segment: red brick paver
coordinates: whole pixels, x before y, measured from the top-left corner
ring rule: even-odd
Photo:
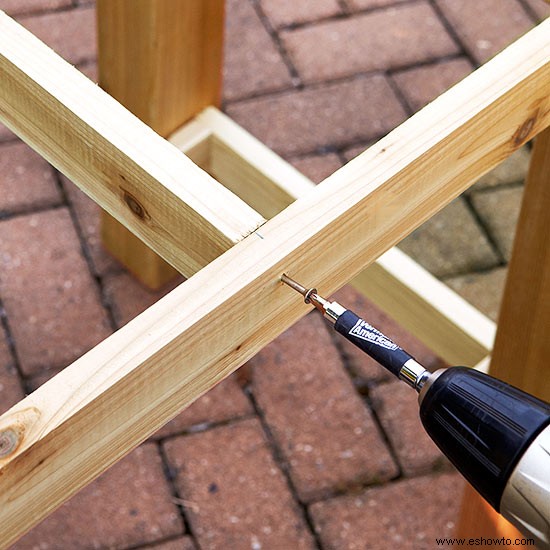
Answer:
[[[265,13],[268,17],[271,23],[275,28],[305,23],[331,16],[337,15],[342,13],[342,9],[337,0],[315,0],[315,2],[302,2],[294,0],[261,0],[261,5]]]
[[[333,491],[371,482],[387,480],[397,474],[397,468],[384,443],[370,412],[355,391],[322,319],[315,313],[296,324],[268,346],[253,359],[253,392],[277,443],[289,465],[290,474],[299,496],[304,502],[325,497]]]
[[[23,14],[27,14],[32,12],[45,11],[72,6],[72,0],[0,0],[0,10],[4,11],[11,16]]]
[[[494,0],[474,1],[454,0],[436,0],[438,5],[468,50],[478,63],[483,63],[532,27],[532,22],[518,0]]]
[[[97,63],[95,59],[79,64],[77,68],[86,76],[96,84],[98,80],[98,68]]]
[[[550,5],[544,0],[525,0],[530,8],[535,14],[537,18],[541,20],[549,16],[550,16]]]
[[[17,138],[16,137],[6,126],[0,123],[0,142],[9,141],[13,141]]]
[[[413,3],[350,18],[327,22],[301,29],[281,33],[282,38],[301,77],[307,82],[320,81],[386,68],[395,68],[452,54],[458,53],[458,48],[446,31],[436,14],[427,2]]]
[[[96,53],[95,8],[91,7],[84,7],[79,9],[20,18],[21,24],[47,44],[65,59],[74,64],[78,64],[95,57]]]
[[[406,70],[395,74],[393,77],[406,100],[412,111],[417,111],[470,73],[472,69],[470,62],[464,58],[458,58]]]
[[[16,344],[22,370],[27,375],[36,373],[43,368],[64,367],[105,338],[110,332],[106,314],[101,305],[98,292],[80,250],[80,245],[68,212],[65,208],[17,217],[0,222],[0,268],[2,275],[0,279],[0,291]]]
[[[376,75],[328,85],[251,100],[231,105],[227,110],[229,115],[274,150],[281,154],[290,156],[302,153],[308,153],[327,145],[343,146],[351,142],[379,137],[391,129],[405,118],[406,114],[384,76]]]
[[[370,395],[380,420],[396,454],[403,473],[408,476],[417,475],[431,471],[446,463],[446,460],[438,449],[423,429],[418,413],[419,407],[417,393],[407,386],[399,381],[395,380],[390,383],[377,386],[371,390]]]
[[[368,490],[359,495],[352,495],[314,504],[311,509],[316,529],[320,537],[323,547],[341,550],[385,550],[392,548],[403,550],[425,550],[437,548],[435,537],[442,538],[452,536],[459,509],[461,495],[464,481],[456,474],[445,474],[398,482],[385,486]]]
[[[196,550],[197,548],[193,541],[192,537],[181,537],[169,541],[149,546],[146,547],[151,550]]]
[[[0,212],[15,212],[32,208],[41,208],[61,203],[61,196],[57,187],[53,170],[47,162],[37,154],[29,149],[24,143],[16,142],[3,145],[0,150],[0,187],[2,191],[0,195]]]
[[[292,87],[290,74],[273,40],[269,35],[250,2],[239,0],[228,0],[227,9],[225,60],[224,79],[224,96],[227,101],[259,93]]]
[[[334,173],[337,169],[341,167],[342,163],[338,156],[333,153],[326,154],[310,155],[290,160],[294,167],[314,182],[318,183]]]
[[[2,328],[0,328],[0,415],[16,403],[23,398],[23,390],[14,363],[14,359],[8,346],[7,338]]]
[[[195,535],[203,550],[224,548],[247,549],[273,548],[314,549],[313,539],[308,529],[301,510],[294,501],[281,471],[274,460],[258,420],[245,420],[231,425],[172,440],[165,444],[166,453],[172,466],[177,472],[176,483]]]
[[[13,546],[13,550],[47,550],[103,548],[126,548],[134,545],[152,542],[183,533],[184,529],[177,507],[173,501],[168,483],[164,477],[161,460],[156,445],[148,444],[138,448],[65,504],[61,508]]]
[[[220,383],[167,424],[155,434],[155,438],[160,438],[179,433],[185,430],[199,427],[203,428],[211,424],[252,415],[253,411],[252,405],[237,382],[234,375]]]

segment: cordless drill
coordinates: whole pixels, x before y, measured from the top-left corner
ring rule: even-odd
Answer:
[[[522,532],[535,540],[539,548],[550,549],[550,405],[493,377],[465,367],[453,367],[430,372],[390,339],[351,311],[336,302],[330,302],[318,295],[315,288],[308,289],[284,275],[280,280],[303,295],[306,303],[311,303],[334,325],[334,329],[419,393],[420,417],[424,428],[439,448],[477,491],[500,513],[515,525]]]

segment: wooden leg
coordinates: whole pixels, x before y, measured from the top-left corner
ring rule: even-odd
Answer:
[[[550,354],[550,257],[550,127],[536,139],[525,189],[523,201],[499,319],[490,373],[543,399],[550,401],[550,365],[547,360]],[[517,530],[489,507],[482,498],[469,488],[465,493],[457,537],[482,536],[521,538]]]
[[[491,368],[492,374],[541,398],[550,401],[550,364],[548,360],[550,353],[550,195],[550,127],[536,139],[525,189],[523,202],[499,320]]]
[[[458,538],[472,539],[483,537],[486,539],[509,539],[514,540],[527,538],[522,534],[514,526],[498,513],[468,484],[464,491],[457,531],[455,537]],[[513,548],[527,548],[527,546],[516,544]]]
[[[136,115],[165,138],[206,106],[219,104],[221,91],[224,0],[97,0],[99,66],[99,81],[101,86]],[[102,238],[104,246],[146,285],[157,289],[176,275],[176,271],[131,233],[107,214],[102,215]]]

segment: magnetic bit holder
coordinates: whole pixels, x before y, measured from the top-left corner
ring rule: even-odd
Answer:
[[[341,334],[353,344],[378,362],[385,368],[413,388],[419,391],[431,374],[409,354],[376,329],[364,321],[354,313],[336,302],[330,302],[318,294],[316,288],[306,288],[283,273],[281,281],[304,296],[305,303],[314,305],[334,326],[335,330]],[[367,336],[360,334],[362,330]]]

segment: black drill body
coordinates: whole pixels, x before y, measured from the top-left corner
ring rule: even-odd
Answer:
[[[426,431],[444,454],[487,501],[499,512],[502,495],[511,473],[525,450],[535,438],[550,422],[550,405],[493,377],[465,367],[454,367],[444,370],[421,388],[420,418]],[[335,321],[334,328],[348,340],[365,352],[398,378],[403,365],[414,358],[386,336],[348,309]]]

